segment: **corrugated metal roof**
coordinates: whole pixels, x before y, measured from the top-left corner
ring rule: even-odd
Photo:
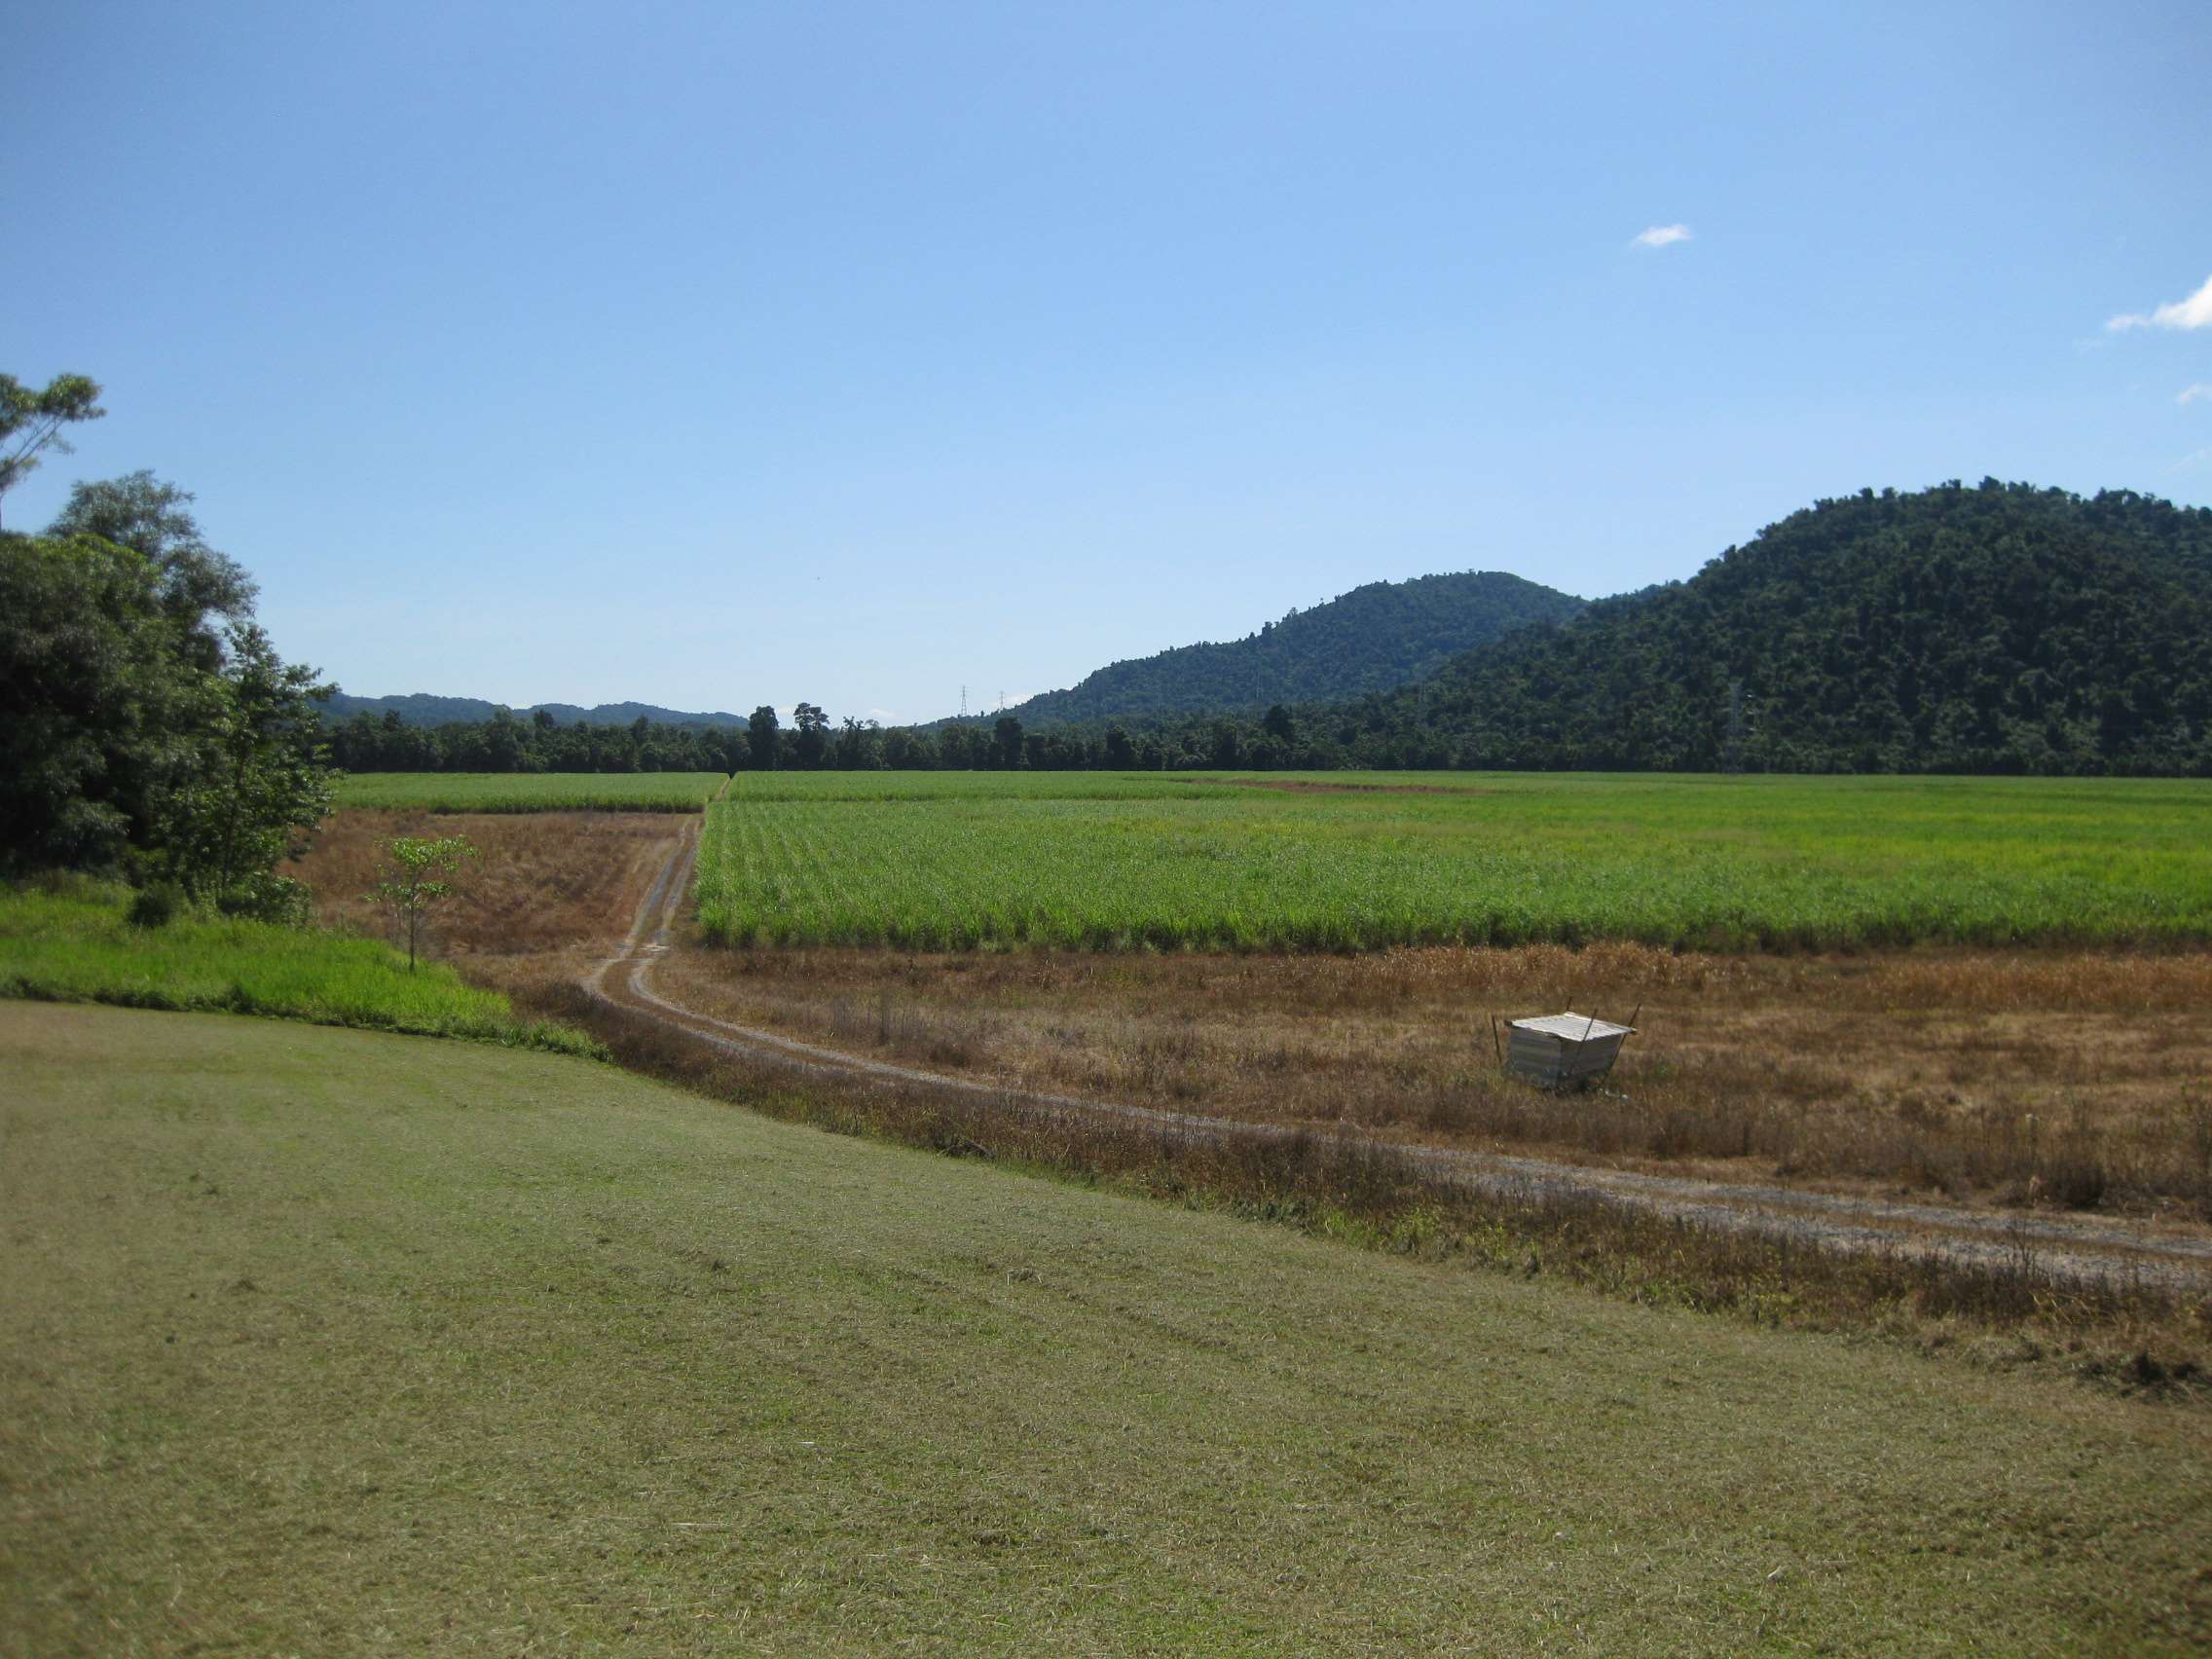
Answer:
[[[1514,1020],[1510,1023],[1514,1029],[1538,1032],[1574,1041],[1594,1040],[1627,1035],[1633,1031],[1633,1027],[1608,1022],[1576,1013],[1569,1012],[1560,1014]]]

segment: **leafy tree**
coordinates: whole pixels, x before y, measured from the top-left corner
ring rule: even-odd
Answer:
[[[794,724],[796,731],[796,757],[801,766],[818,767],[823,763],[828,744],[829,718],[822,709],[802,700],[794,706]]]
[[[163,603],[188,636],[193,653],[203,667],[214,669],[222,654],[217,619],[240,622],[251,616],[257,587],[236,561],[208,546],[188,505],[195,497],[142,470],[113,480],[79,482],[47,533],[54,536],[94,535],[142,554],[159,571]]]
[[[267,886],[266,875],[279,860],[302,849],[305,836],[332,811],[332,790],[315,700],[328,692],[312,668],[282,662],[258,624],[233,624],[218,683],[223,690],[197,736],[200,753],[189,779],[162,798],[147,837],[155,861],[196,897],[228,898],[249,887],[257,902],[285,905],[292,896]]]
[[[395,837],[387,846],[388,863],[371,897],[394,913],[406,936],[409,971],[416,971],[420,933],[431,911],[453,896],[452,880],[463,861],[478,858],[478,850],[461,834],[438,838]]]
[[[202,756],[197,738],[221,717],[222,687],[181,649],[176,620],[163,601],[159,571],[137,552],[92,537],[42,538],[0,535],[0,865],[20,867],[115,866],[129,845],[147,846],[157,827],[156,805],[172,789],[189,786]]]
[[[59,373],[43,388],[35,390],[8,375],[0,375],[0,498],[37,466],[47,449],[67,455],[72,449],[60,431],[63,425],[100,418],[106,413],[97,403],[102,388],[87,376]]]
[[[1012,769],[1022,766],[1024,756],[1022,721],[1012,716],[1000,716],[995,722],[993,737],[993,754],[995,764],[1001,768]]]
[[[834,743],[832,756],[836,769],[849,771],[877,769],[884,765],[879,723],[872,719],[863,721],[847,716],[841,722]]]
[[[780,743],[779,719],[775,710],[768,706],[760,706],[754,711],[748,722],[748,741],[752,764],[755,769],[773,769],[777,764]]]
[[[483,729],[485,770],[509,772],[522,769],[522,761],[527,752],[524,729],[509,708],[498,706]]]
[[[0,866],[129,866],[175,882],[194,897],[264,914],[301,914],[302,892],[272,873],[272,866],[331,809],[316,698],[329,693],[310,668],[284,664],[250,616],[254,585],[235,563],[207,546],[186,506],[192,497],[142,472],[105,483],[78,485],[50,536],[0,535]],[[6,382],[24,443],[54,442],[55,422],[97,414],[90,381],[36,398]],[[26,398],[36,419],[21,420]]]

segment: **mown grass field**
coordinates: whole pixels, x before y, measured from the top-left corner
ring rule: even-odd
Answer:
[[[344,775],[339,781],[335,797],[338,807],[479,813],[515,813],[585,810],[696,811],[721,791],[726,780],[721,773],[568,774],[373,773]]]
[[[991,774],[741,774],[708,814],[697,914],[708,935],[731,943],[877,945],[944,950],[1017,943],[1098,948],[1357,949],[1395,944],[1628,940],[1679,948],[1848,948],[1915,942],[2162,944],[2212,940],[2212,787],[2198,781],[1334,774],[1323,777]]]
[[[0,1200],[10,1263],[0,1277],[0,1650],[46,1654],[133,1651],[2187,1651],[2212,1636],[2211,1426],[2201,1412],[1829,1338],[1785,1334],[1402,1257],[779,1124],[562,1057],[215,1016],[0,1005]]]
[[[90,881],[72,881],[54,890],[0,888],[0,996],[171,1010],[209,1010],[586,1052],[595,1047],[583,1034],[557,1025],[516,1018],[504,994],[467,985],[449,968],[426,961],[410,973],[403,955],[380,940],[254,922],[185,916],[155,930],[127,923],[128,889]]]

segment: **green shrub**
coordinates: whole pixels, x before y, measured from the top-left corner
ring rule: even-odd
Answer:
[[[291,927],[304,927],[313,917],[312,890],[298,880],[271,873],[248,875],[236,883],[217,899],[217,909],[226,917]]]
[[[181,887],[171,881],[157,881],[137,891],[130,900],[126,914],[126,920],[131,927],[147,930],[165,928],[189,908],[189,901]]]

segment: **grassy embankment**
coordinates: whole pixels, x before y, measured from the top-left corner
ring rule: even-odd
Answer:
[[[325,931],[186,915],[157,929],[134,928],[126,919],[128,889],[88,881],[69,881],[51,888],[0,888],[0,996],[51,1001],[106,1003],[147,1009],[219,1011],[588,1053],[599,1051],[590,1038],[562,1024],[517,1018],[504,995],[465,984],[451,969],[426,962],[411,973],[403,956],[380,940]]]
[[[1907,943],[2181,945],[2212,940],[2212,843],[2202,833],[2212,787],[2199,782],[1974,779],[1615,777],[1445,774],[1203,777],[1081,774],[746,774],[710,810],[699,886],[699,918],[710,935],[730,942],[963,949],[991,944],[1222,949],[1361,949],[1393,944],[1507,944],[1622,940],[1677,949],[1844,949]]]
[[[727,781],[721,773],[584,774],[364,773],[340,778],[335,795],[337,807],[472,813],[529,813],[548,811],[697,811],[721,792]]]
[[[0,1006],[12,1271],[2,1275],[0,1647],[47,1653],[161,1649],[997,1650],[1968,1651],[2186,1651],[2212,1636],[2211,1422],[2202,1415],[1831,1339],[1771,1332],[1369,1251],[784,1125],[558,1057],[247,1021]]]

